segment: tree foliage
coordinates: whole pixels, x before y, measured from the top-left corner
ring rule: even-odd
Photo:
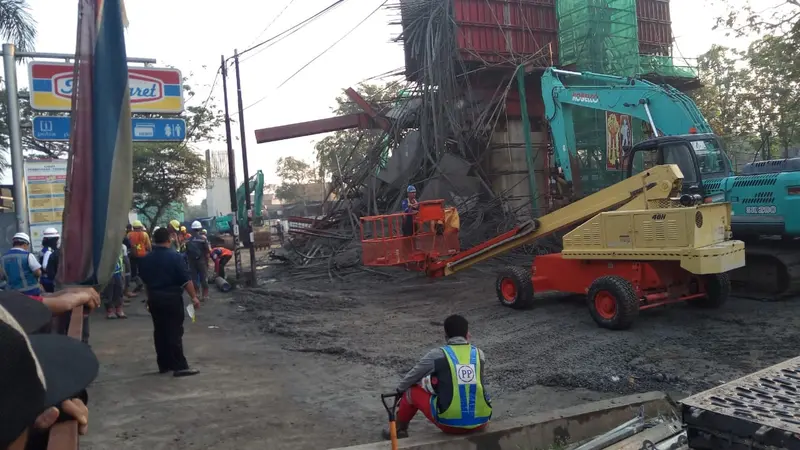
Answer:
[[[36,22],[30,13],[30,8],[26,0],[0,0],[0,35],[5,41],[14,43],[18,51],[25,52],[33,51],[36,38]]]
[[[343,166],[353,161],[358,161],[366,156],[367,152],[376,145],[383,136],[383,130],[366,130],[352,129],[335,132],[331,135],[326,137],[315,144],[316,158],[318,165],[318,173],[321,178],[325,179],[338,174],[337,157],[339,164]],[[402,87],[401,83],[390,83],[383,85],[361,83],[354,89],[368,102],[378,108],[392,104],[397,98]],[[343,94],[336,98],[337,106],[333,109],[334,115],[341,116],[363,112],[360,107]]]
[[[716,133],[729,141],[743,141],[760,143],[762,137],[768,135],[772,137],[774,146],[769,150],[772,156],[786,155],[791,148],[799,143],[797,125],[800,118],[800,72],[793,67],[798,63],[794,58],[793,44],[785,38],[768,35],[753,42],[746,51],[736,51],[727,47],[714,46],[699,59],[703,88],[693,93],[694,99]]]
[[[286,202],[293,202],[297,201],[303,197],[303,185],[314,179],[314,171],[310,165],[306,162],[290,156],[290,157],[282,157],[278,159],[276,171],[277,176],[281,179],[281,184],[274,188],[275,196],[279,199]]]
[[[151,226],[161,223],[163,214],[169,205],[177,202],[181,203],[195,190],[203,187],[206,173],[206,165],[203,145],[220,139],[218,130],[224,119],[223,112],[215,106],[212,98],[198,106],[187,106],[181,117],[187,122],[186,139],[181,143],[135,143],[133,161],[134,201],[134,209],[147,218]],[[184,84],[184,94],[187,103],[196,95],[188,84]],[[172,218],[163,218],[165,222]]]

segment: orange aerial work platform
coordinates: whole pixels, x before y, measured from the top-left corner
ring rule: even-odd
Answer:
[[[449,226],[443,200],[423,202],[418,213],[361,218],[361,233],[364,264],[375,266],[406,265],[423,271],[431,277],[447,276],[560,230],[574,228],[562,238],[563,250],[559,253],[537,257],[529,268],[509,267],[499,272],[496,283],[498,298],[503,306],[522,309],[534,304],[534,289],[539,292],[553,291],[586,295],[588,309],[598,326],[611,329],[629,328],[640,311],[670,303],[688,301],[696,306],[716,308],[724,303],[730,293],[730,281],[726,272],[744,266],[744,242],[731,240],[730,203],[704,204],[702,195],[683,192],[683,175],[678,165],[667,164],[653,167],[544,216],[531,220],[471,248],[459,252],[457,226]]]
[[[428,266],[441,258],[456,254],[459,250],[459,220],[456,208],[444,208],[444,200],[419,201],[419,210],[415,213],[401,213],[377,216],[362,217],[360,223],[363,263],[367,266],[389,266],[404,265],[408,268],[427,272]]]

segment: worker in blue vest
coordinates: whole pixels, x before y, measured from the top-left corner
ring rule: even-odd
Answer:
[[[41,256],[39,261],[42,267],[42,272],[40,280],[41,285],[45,292],[51,293],[55,292],[55,286],[56,276],[58,269],[60,253],[58,246],[60,235],[57,229],[52,227],[44,230],[43,235]]]
[[[37,258],[29,250],[31,241],[29,236],[25,233],[20,232],[15,234],[12,239],[12,248],[0,258],[0,269],[2,269],[2,277],[6,282],[6,290],[14,290],[29,296],[41,296],[41,290],[39,282],[42,267]]]
[[[404,236],[412,236],[414,232],[414,218],[413,214],[419,213],[419,203],[416,197],[416,187],[410,184],[407,188],[407,198],[401,202],[401,208],[406,215],[402,225],[402,231]]]
[[[185,256],[188,266],[190,275],[195,287],[195,291],[200,291],[202,288],[202,296],[203,302],[207,300],[209,292],[209,286],[207,278],[208,264],[211,253],[211,249],[207,236],[202,234],[202,223],[196,220],[191,223],[192,233],[189,239],[185,239]]]
[[[444,322],[446,345],[429,351],[406,375],[395,390],[402,396],[398,405],[396,420],[397,434],[398,438],[407,437],[409,424],[418,411],[422,411],[426,418],[444,432],[450,434],[465,434],[484,428],[492,417],[492,409],[490,399],[482,383],[485,360],[483,352],[469,343],[468,321],[460,315],[450,315]],[[384,429],[384,438],[390,439],[389,431]]]

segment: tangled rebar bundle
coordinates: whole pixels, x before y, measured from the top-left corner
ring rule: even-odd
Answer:
[[[413,74],[408,73],[404,96],[390,101],[395,106],[372,105],[389,117],[387,128],[377,137],[375,131],[362,131],[358,143],[374,142],[363,157],[356,152],[357,145],[340,161],[329,185],[329,199],[323,206],[324,215],[302,230],[289,228],[291,239],[281,251],[272,252],[272,258],[285,261],[291,275],[299,277],[343,277],[366,272],[388,273],[360,267],[359,217],[398,212],[407,185],[414,184],[425,200],[426,188],[433,188],[434,182],[446,187],[445,201],[459,210],[461,248],[468,248],[515,226],[519,220],[519,201],[510,202],[510,189],[500,192],[493,188],[485,166],[486,154],[492,150],[492,133],[508,119],[505,106],[508,94],[515,88],[514,70],[492,73],[493,88],[474,89],[472,80],[483,71],[495,70],[499,63],[465,61],[460,57],[456,37],[457,29],[450,1],[403,0],[393,6],[399,13],[403,31],[397,40],[404,43],[407,61],[422,62]],[[385,177],[387,150],[390,160],[411,154],[417,162],[394,179]],[[529,262],[531,255],[556,250],[560,241],[553,239],[519,251],[508,260]],[[456,174],[443,165],[444,157],[464,162],[468,169]],[[537,53],[503,63],[525,64],[543,57]]]

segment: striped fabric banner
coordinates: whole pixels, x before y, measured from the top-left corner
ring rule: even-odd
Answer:
[[[106,284],[113,273],[120,250],[132,202],[132,137],[130,99],[124,31],[126,20],[122,0],[79,0],[80,9],[72,107],[72,129],[67,180],[67,193],[64,214],[62,251],[64,256],[59,268],[62,282],[70,284],[79,283]]]

